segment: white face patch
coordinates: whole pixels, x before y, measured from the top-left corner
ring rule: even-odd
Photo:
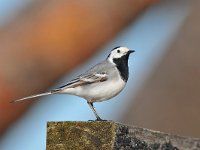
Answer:
[[[109,61],[113,63],[113,59],[118,58],[120,58],[128,53],[129,49],[126,47],[120,47],[113,49],[110,54],[108,58]]]

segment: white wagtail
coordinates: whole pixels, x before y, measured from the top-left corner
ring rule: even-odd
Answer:
[[[94,102],[99,102],[107,100],[115,96],[120,93],[125,86],[129,76],[129,72],[128,63],[129,55],[135,50],[130,50],[126,47],[123,47],[119,46],[114,48],[108,56],[107,59],[100,63],[99,63],[87,71],[71,81],[65,85],[47,92],[30,96],[26,97],[13,101],[11,102],[18,102],[37,97],[53,94],[69,94],[78,96],[83,98],[86,99],[88,104],[94,113],[96,117],[97,120],[102,120],[97,113],[93,105]]]

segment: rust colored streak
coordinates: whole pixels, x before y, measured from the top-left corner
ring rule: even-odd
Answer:
[[[4,81],[4,83],[0,83],[0,87],[3,87],[0,93],[1,100],[0,109],[0,120],[3,120],[0,125],[0,133],[9,125],[9,123],[22,113],[29,104],[27,103],[20,105],[12,105],[8,103],[10,100],[43,91],[66,73],[95,53],[101,46],[107,42],[134,19],[136,15],[156,0],[123,0],[95,1],[91,0],[81,1],[66,0],[64,1],[39,1],[37,5],[23,13],[4,29],[1,29],[0,42],[0,81]]]

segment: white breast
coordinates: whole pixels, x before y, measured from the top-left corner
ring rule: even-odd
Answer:
[[[125,86],[126,82],[125,82],[121,79],[119,74],[117,70],[116,69],[117,73],[115,76],[110,77],[107,81],[95,83],[90,84],[74,88],[69,88],[65,89],[64,93],[66,93],[79,96],[82,97],[88,101],[94,102],[98,102],[102,101],[107,100],[117,95]]]

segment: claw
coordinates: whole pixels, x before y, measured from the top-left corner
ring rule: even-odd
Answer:
[[[104,120],[99,117],[94,121],[106,121],[108,120]]]

